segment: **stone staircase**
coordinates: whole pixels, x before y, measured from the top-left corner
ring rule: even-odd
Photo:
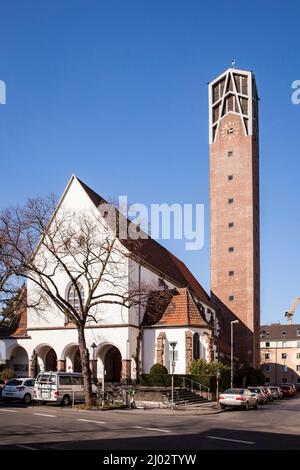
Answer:
[[[174,403],[178,406],[182,405],[185,406],[197,406],[206,403],[208,403],[208,400],[200,395],[186,388],[175,388],[174,391]],[[165,394],[166,398],[170,401],[171,401],[171,391],[166,391]]]

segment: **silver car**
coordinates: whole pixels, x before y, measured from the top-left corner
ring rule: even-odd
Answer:
[[[268,402],[268,398],[262,387],[258,386],[254,387],[255,386],[249,386],[248,389],[249,389],[251,393],[255,393],[257,398],[258,404],[265,404]]]
[[[231,407],[242,408],[248,410],[251,406],[256,409],[258,408],[258,401],[255,393],[252,393],[250,390],[241,388],[234,388],[232,389],[228,389],[221,393],[219,397],[219,402],[221,409],[225,409],[227,407]]]

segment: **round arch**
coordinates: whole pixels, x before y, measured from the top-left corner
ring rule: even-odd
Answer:
[[[29,373],[29,359],[27,351],[23,347],[19,345],[16,345],[11,349],[9,357],[8,368],[12,369],[14,373],[17,377],[28,377]]]
[[[82,368],[80,356],[79,351],[79,347],[77,343],[69,343],[63,350],[61,356],[61,360],[65,361],[65,370],[68,372],[82,372]]]
[[[55,350],[50,344],[46,343],[41,343],[35,347],[34,351],[37,357],[37,372],[42,371],[56,371],[57,369],[57,354]]]
[[[122,356],[120,351],[114,344],[107,343],[100,345],[97,351],[97,358],[101,359],[102,366],[102,370],[100,374],[102,377],[104,376],[106,382],[121,382],[122,364]]]

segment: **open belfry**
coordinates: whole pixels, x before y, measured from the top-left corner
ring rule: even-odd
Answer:
[[[228,344],[230,344],[230,322],[236,319],[240,322],[234,329],[234,356],[239,358],[240,364],[259,367],[260,289],[260,246],[259,223],[259,138],[258,115],[258,98],[255,78],[252,72],[230,68],[209,83],[209,133],[210,155],[210,223],[211,245],[211,294],[214,303],[218,308],[221,325],[219,351],[228,357]]]

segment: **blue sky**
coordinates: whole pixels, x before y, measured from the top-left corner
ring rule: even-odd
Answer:
[[[106,198],[126,194],[131,202],[204,203],[206,212],[206,236],[204,249],[198,252],[185,252],[184,242],[171,241],[164,244],[183,259],[205,288],[209,290],[209,177],[207,83],[230,65],[232,58],[236,58],[236,66],[255,71],[260,96],[261,192],[261,300],[262,322],[284,321],[283,313],[300,293],[300,260],[299,251],[300,215],[299,206],[300,163],[299,154],[300,107],[291,103],[291,82],[300,78],[299,29],[300,2],[255,0],[250,3],[243,0],[218,0],[212,3],[193,0],[99,0],[5,1],[0,1],[0,78],[7,84],[7,104],[0,107],[0,207],[24,201],[27,197],[61,192],[73,172]],[[300,310],[294,320],[300,322]]]

